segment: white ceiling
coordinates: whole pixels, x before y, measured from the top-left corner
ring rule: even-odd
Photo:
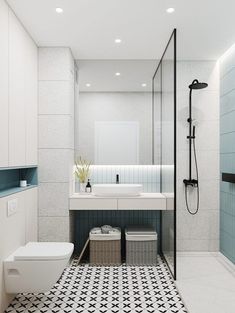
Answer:
[[[174,27],[178,28],[178,57],[185,60],[200,59],[216,59],[235,42],[235,0],[229,0],[8,0],[8,2],[39,46],[70,46],[76,59],[159,59]],[[122,37],[123,43],[118,47],[114,42],[114,38]],[[61,7],[65,10],[63,14],[55,13],[55,7]],[[175,7],[175,13],[171,14],[166,13],[167,7]]]
[[[152,78],[158,62],[151,60],[78,60],[77,62],[79,70],[79,90],[82,92],[151,92],[152,88]],[[115,76],[115,72],[120,72],[121,76]],[[85,85],[89,82],[92,86],[88,87]],[[142,87],[142,83],[146,83],[146,87]]]

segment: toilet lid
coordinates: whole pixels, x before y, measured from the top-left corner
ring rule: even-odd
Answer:
[[[67,243],[49,242],[30,242],[24,246],[21,247],[15,251],[14,255],[14,259],[17,260],[52,260],[65,259],[70,257],[73,251],[74,247],[75,246],[71,243]]]

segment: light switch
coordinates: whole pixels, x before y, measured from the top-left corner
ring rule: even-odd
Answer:
[[[17,203],[17,199],[11,199],[13,200],[9,200],[7,204],[7,215],[8,217],[17,213],[18,207]]]

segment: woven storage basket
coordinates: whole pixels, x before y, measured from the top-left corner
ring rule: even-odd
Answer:
[[[115,236],[108,234],[90,235],[90,263],[94,265],[120,265],[121,263],[121,233]]]
[[[155,230],[151,228],[141,227],[130,227],[125,230],[126,242],[126,263],[129,265],[155,265],[157,261],[157,234]]]

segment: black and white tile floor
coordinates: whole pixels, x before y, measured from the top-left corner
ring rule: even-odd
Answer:
[[[18,294],[5,312],[8,313],[40,313],[63,313],[67,312],[74,313],[164,313],[183,313],[187,312],[175,286],[174,282],[165,263],[159,258],[157,266],[113,266],[109,267],[93,266],[89,266],[88,264],[78,265],[75,258],[69,268],[66,268],[60,280],[49,292],[37,294]]]

